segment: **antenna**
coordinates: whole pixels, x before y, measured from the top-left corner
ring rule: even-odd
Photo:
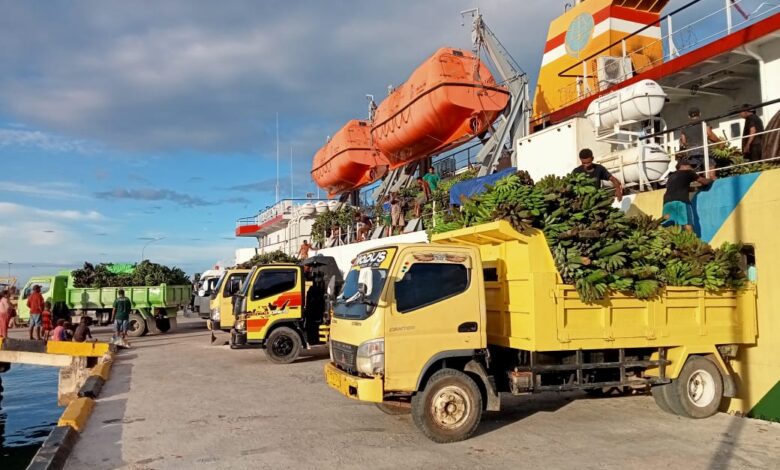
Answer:
[[[276,195],[275,202],[279,202],[279,117],[277,111],[276,116],[276,174],[276,184],[275,191]]]
[[[293,147],[291,143],[290,145],[290,198],[294,200],[293,183]]]

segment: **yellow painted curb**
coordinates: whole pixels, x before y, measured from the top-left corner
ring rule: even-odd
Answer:
[[[79,432],[82,432],[86,425],[89,417],[94,407],[94,400],[86,397],[74,399],[66,408],[58,421],[58,426],[69,426]]]
[[[95,376],[100,376],[105,382],[109,379],[112,362],[105,361],[98,364],[92,368],[90,375]]]
[[[50,354],[59,354],[84,357],[101,357],[109,351],[109,343],[81,343],[61,341],[49,341],[46,345],[46,352]]]

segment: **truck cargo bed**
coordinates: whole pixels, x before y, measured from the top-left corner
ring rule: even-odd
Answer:
[[[588,304],[581,301],[574,286],[563,284],[543,233],[537,230],[519,234],[508,222],[500,221],[433,236],[433,242],[476,246],[480,249],[485,277],[487,324],[487,339],[490,344],[531,351],[549,351],[670,346],[700,344],[754,343],[756,338],[756,292],[752,286],[738,292],[731,290],[712,292],[692,287],[667,287],[659,297],[651,300],[643,300],[620,294],[611,295],[599,302]]]

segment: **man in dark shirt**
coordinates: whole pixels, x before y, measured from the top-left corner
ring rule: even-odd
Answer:
[[[690,191],[690,186],[694,181],[704,186],[710,184],[713,180],[704,177],[697,174],[693,169],[691,163],[685,160],[680,160],[676,166],[676,171],[670,174],[667,181],[666,190],[663,201],[664,202],[662,215],[665,226],[674,225],[682,226],[687,230],[692,231],[693,227],[693,213],[689,195]]]
[[[113,305],[113,309],[112,314],[116,323],[116,335],[124,342],[126,342],[127,333],[129,326],[129,318],[132,307],[131,301],[126,297],[123,289],[119,289],[117,293],[118,295]]]
[[[763,135],[755,135],[764,132],[764,126],[762,120],[756,115],[754,110],[748,104],[744,104],[741,109],[740,115],[745,121],[743,129],[742,148],[743,155],[747,161],[757,161],[762,159],[762,147]]]
[[[689,160],[693,166],[695,171],[700,172],[704,171],[704,137],[701,125],[701,113],[698,107],[691,107],[688,112],[689,122],[689,127],[684,128],[681,132],[679,141],[681,148],[687,150],[686,160]],[[706,124],[707,144],[720,142],[720,140],[714,133],[711,126]],[[709,166],[710,170],[706,177],[711,178],[715,176],[716,161],[711,157],[709,159]]]
[[[582,164],[573,170],[572,174],[584,173],[593,179],[595,187],[601,188],[601,181],[609,181],[613,186],[615,190],[615,196],[618,202],[622,200],[623,193],[622,186],[619,180],[612,175],[604,166],[593,163],[593,151],[587,148],[583,148],[579,153],[579,157]]]

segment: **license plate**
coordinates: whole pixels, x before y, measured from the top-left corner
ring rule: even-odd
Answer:
[[[326,380],[329,385],[343,394],[349,396],[348,391],[349,385],[343,378],[340,374],[331,370],[326,370]]]

